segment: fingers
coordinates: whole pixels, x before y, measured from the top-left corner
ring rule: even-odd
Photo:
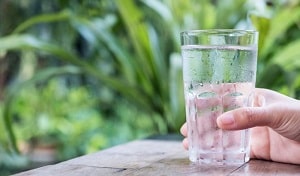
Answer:
[[[290,124],[294,121],[299,119],[298,116],[300,117],[300,103],[299,101],[273,91],[265,89],[255,89],[255,93],[254,104],[256,106],[264,106],[262,107],[249,107],[241,108],[226,112],[219,116],[217,120],[217,123],[220,128],[228,130],[236,130],[249,128],[257,126],[268,126],[274,129],[281,129],[282,126],[286,127],[286,124]]]
[[[276,92],[271,90],[265,89],[255,88],[254,107],[248,107],[236,109],[222,114],[222,115],[217,118],[217,125],[221,128],[227,130],[236,130],[249,128],[257,126],[267,126],[274,127],[274,118],[277,118],[277,116],[280,116],[280,108],[279,106],[279,113],[275,113],[274,111],[278,111],[275,107],[272,111],[272,104],[276,104],[278,102],[283,102],[289,103],[293,100],[288,97]]]
[[[181,134],[185,137],[182,142],[183,147],[187,150],[188,150],[188,146],[187,131],[187,123],[184,123],[181,128],[180,130]]]
[[[271,115],[266,112],[266,108],[256,107],[248,107],[246,108],[241,108],[227,112],[221,115],[217,118],[217,125],[221,128],[227,130],[237,130],[249,128],[257,126],[266,126],[270,124],[270,119],[269,116]]]
[[[181,128],[180,131],[183,136],[187,137],[187,123],[184,123]]]
[[[183,146],[187,151],[188,149],[188,139],[186,138],[184,138],[182,142]]]
[[[300,101],[294,101],[293,103],[281,102],[272,104],[268,106],[264,107],[253,107],[241,108],[229,111],[221,115],[217,118],[217,125],[221,128],[227,130],[238,130],[245,129],[258,126],[267,126],[271,128],[279,134],[283,136],[292,140],[300,142],[300,130],[299,126],[300,122]]]

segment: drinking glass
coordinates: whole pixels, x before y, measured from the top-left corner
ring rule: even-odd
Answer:
[[[185,101],[186,117],[188,132],[189,156],[190,161],[198,163],[235,164],[241,164],[249,161],[250,155],[250,142],[249,130],[228,131],[220,129],[217,125],[216,120],[222,113],[241,107],[253,106],[253,97],[256,79],[257,57],[258,32],[250,30],[218,29],[212,29],[210,30],[197,30],[185,31],[180,34],[181,38],[181,49],[183,65],[183,74]]]

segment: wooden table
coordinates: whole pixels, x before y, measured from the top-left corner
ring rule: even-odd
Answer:
[[[16,176],[29,176],[33,175],[54,176],[64,176],[101,175],[108,176],[121,175],[136,176],[153,175],[157,176],[162,175],[190,176],[197,175],[273,175],[300,175],[300,165],[294,165],[258,160],[253,160],[241,166],[212,166],[191,164],[187,158],[188,154],[183,148],[180,141],[154,140],[146,139],[132,142],[117,146],[95,153],[76,158],[54,165],[50,165],[36,169],[16,174]]]

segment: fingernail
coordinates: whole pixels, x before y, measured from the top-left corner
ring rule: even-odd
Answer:
[[[231,125],[235,123],[234,117],[233,117],[231,113],[227,113],[229,114],[224,114],[220,119],[222,124],[225,125]]]

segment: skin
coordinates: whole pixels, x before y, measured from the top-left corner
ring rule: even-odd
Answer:
[[[300,101],[286,96],[274,91],[266,89],[261,89],[257,88],[255,91],[254,107],[248,107],[236,109],[222,114],[217,119],[217,124],[221,129],[228,130],[237,130],[251,128],[251,158],[258,159],[269,160],[279,162],[295,164],[300,164]],[[186,149],[188,148],[187,131],[187,126],[185,122],[180,131],[185,138],[183,141],[183,145]]]

